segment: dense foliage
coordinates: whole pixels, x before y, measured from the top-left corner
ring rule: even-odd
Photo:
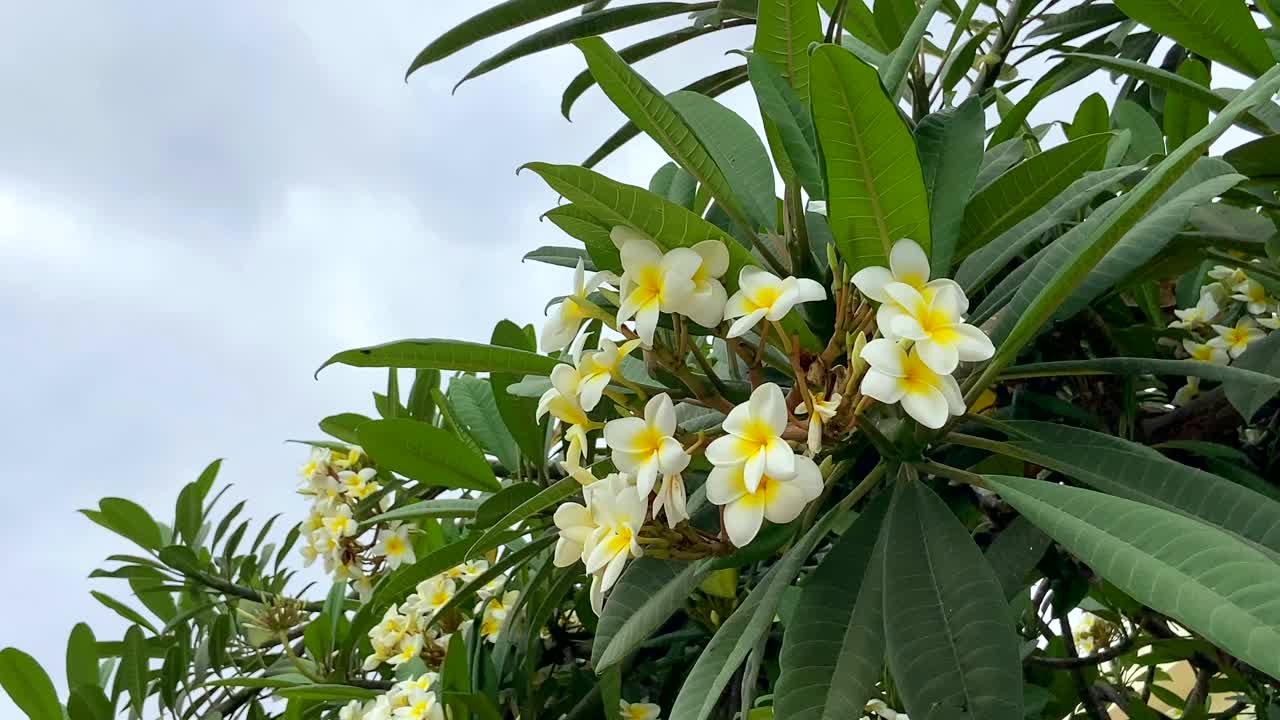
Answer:
[[[216,463],[182,489],[166,523],[126,499],[106,498],[85,516],[139,546],[93,575],[125,582],[128,603],[94,590],[93,596],[131,623],[122,639],[101,640],[83,623],[69,634],[64,696],[25,652],[0,651],[0,684],[31,719],[105,720],[115,716],[465,720],[620,717],[638,720],[905,718],[1280,718],[1280,277],[1279,4],[1274,0],[1122,0],[1068,4],[1052,0],[725,0],[715,3],[506,0],[448,31],[412,61],[410,74],[488,37],[556,17],[474,68],[464,81],[541,50],[574,43],[588,67],[564,92],[562,111],[596,85],[629,121],[581,166],[532,162],[523,167],[565,201],[545,214],[568,238],[525,257],[566,268],[566,295],[552,299],[541,331],[503,321],[488,344],[421,338],[340,352],[323,364],[390,369],[373,417],[347,412],[323,419],[300,482],[301,504],[258,526],[221,502]],[[755,38],[726,68],[664,96],[631,65],[686,41],[737,27]],[[589,169],[637,133],[648,134],[671,157],[642,188]],[[1096,93],[1054,124],[1029,126],[1031,110],[1065,88],[1106,73],[1119,85],[1113,103]],[[615,52],[600,34],[684,14],[692,23]],[[765,135],[712,98],[745,83],[756,98]],[[297,566],[315,563],[332,586],[302,585]],[[1231,127],[1259,137],[1215,155]],[[304,516],[276,545],[275,520]],[[1228,69],[1247,89],[1214,88]]]

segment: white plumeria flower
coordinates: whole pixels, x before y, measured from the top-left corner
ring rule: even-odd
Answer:
[[[620,345],[608,339],[600,338],[598,350],[582,353],[581,346],[587,335],[582,335],[575,342],[571,352],[574,362],[573,372],[577,375],[572,379],[581,408],[588,412],[595,408],[613,378],[621,375],[620,366],[623,358],[628,355],[642,343],[637,339],[624,342]],[[566,367],[570,366],[562,365],[555,368]],[[567,371],[559,371],[564,375]]]
[[[1252,318],[1244,317],[1237,321],[1235,326],[1212,325],[1213,330],[1217,333],[1217,337],[1210,339],[1207,343],[1213,346],[1225,349],[1232,359],[1237,358],[1247,350],[1249,344],[1264,337],[1265,333],[1260,329]]]
[[[603,272],[594,273],[590,278],[586,277],[584,260],[580,258],[575,269],[573,291],[558,304],[548,317],[543,327],[540,342],[543,352],[552,352],[562,350],[573,341],[587,315],[580,303],[586,303],[588,295],[606,281],[613,281],[613,273]]]
[[[611,448],[613,462],[621,471],[635,475],[637,492],[646,499],[654,486],[660,473],[667,474],[679,473],[689,465],[690,457],[673,435],[678,424],[672,400],[665,392],[650,399],[646,404],[643,418],[631,417],[616,419],[607,423],[604,429],[605,443]]]
[[[518,591],[508,591],[500,597],[494,597],[489,599],[484,603],[481,618],[480,633],[483,639],[490,642],[495,642],[500,632],[501,627],[511,608],[519,597]]]
[[[594,575],[591,592],[592,604],[598,615],[603,606],[603,594],[608,591],[617,580],[629,558],[642,556],[643,552],[638,542],[638,535],[646,517],[647,501],[628,486],[624,486],[617,494],[608,494],[600,490],[592,494],[592,511],[598,525],[589,542],[589,551],[585,559],[586,571]]]
[[[364,468],[358,472],[342,471],[338,473],[338,482],[341,486],[343,493],[355,500],[362,500],[377,491],[380,487],[378,483],[374,481],[377,471],[373,468]]]
[[[326,448],[312,447],[308,462],[299,470],[299,474],[306,480],[311,480],[318,475],[328,475],[329,471],[329,463],[331,456],[331,451]]]
[[[412,660],[420,655],[422,650],[422,636],[416,635],[405,635],[398,644],[398,649],[395,655],[388,657],[387,662],[394,666],[398,666],[404,663]]]
[[[416,560],[416,556],[408,536],[410,527],[397,522],[393,522],[379,532],[377,542],[371,551],[373,555],[385,557],[388,567],[394,569],[403,564],[413,564]]]
[[[839,393],[834,393],[830,399],[826,399],[823,393],[814,393],[812,397],[815,411],[809,419],[807,444],[811,454],[816,454],[821,448],[822,433],[824,424],[836,415],[843,396]],[[802,401],[795,409],[795,415],[800,416],[808,413],[808,404]]]
[[[1207,272],[1208,277],[1218,281],[1228,288],[1233,290],[1247,282],[1248,278],[1245,272],[1241,269],[1237,267],[1230,267],[1222,265],[1218,265]]]
[[[363,720],[364,716],[364,708],[365,704],[358,700],[353,700],[340,709],[338,715],[338,720]]]
[[[1198,343],[1188,339],[1183,339],[1183,347],[1192,359],[1217,365],[1228,365],[1229,357],[1227,351],[1221,347],[1208,343]]]
[[[1280,315],[1276,311],[1272,311],[1269,316],[1257,318],[1257,322],[1263,327],[1269,330],[1280,330]]]
[[[723,319],[727,293],[720,280],[728,269],[730,259],[727,247],[722,242],[715,240],[707,240],[696,244],[690,248],[701,257],[701,262],[692,277],[693,291],[687,298],[677,304],[677,312],[688,317],[698,324],[710,328],[716,327]]]
[[[1178,392],[1174,392],[1174,405],[1183,406],[1196,399],[1199,395],[1199,378],[1194,375],[1187,375],[1187,383],[1182,387],[1178,388]]]
[[[694,292],[695,286],[693,277],[703,262],[702,256],[690,248],[676,248],[664,254],[651,240],[628,228],[618,226],[613,230],[614,242],[619,244],[624,273],[621,279],[621,301],[617,316],[618,324],[635,317],[637,332],[645,347],[651,347],[660,312],[677,312]]]
[[[588,418],[577,397],[579,375],[574,367],[564,364],[558,364],[552,371],[551,378],[553,386],[541,396],[534,419],[539,420],[546,414],[550,413],[565,426],[565,437],[568,442],[566,453],[566,466],[578,468],[584,455],[587,442],[586,432],[595,425]]]
[[[797,304],[826,299],[826,290],[821,284],[811,279],[790,277],[784,279],[757,267],[745,265],[739,273],[739,289],[727,300],[724,311],[724,320],[734,320],[727,334],[728,338],[740,337],[749,331],[762,320],[779,321]]]
[[[873,713],[883,720],[909,720],[908,715],[904,713],[900,713],[888,707],[882,700],[876,699],[872,699],[866,703],[864,711],[868,713]]]
[[[740,547],[750,544],[759,531],[765,518],[780,525],[792,521],[802,512],[805,506],[822,494],[823,483],[820,470],[811,458],[802,456],[795,459],[795,471],[789,478],[776,478],[768,474],[762,476],[755,488],[748,487],[742,465],[718,466],[712,469],[707,481],[707,499],[714,504],[725,506],[723,516],[724,527],[734,545]]]
[[[621,699],[619,717],[623,720],[660,720],[660,714],[661,710],[660,706],[650,703],[630,703]]]
[[[1168,327],[1184,329],[1190,329],[1209,324],[1220,313],[1220,308],[1216,300],[1214,292],[1206,288],[1201,291],[1198,302],[1194,307],[1185,309],[1175,309],[1174,314],[1178,319],[1170,323]]]
[[[910,416],[927,427],[937,430],[945,424],[949,415],[964,415],[965,405],[958,383],[952,376],[937,373],[928,366],[914,347],[910,354],[894,341],[882,338],[868,342],[860,355],[870,366],[861,383],[860,389],[863,394],[886,404],[900,403]]]
[[[1263,285],[1252,279],[1249,279],[1236,288],[1236,293],[1230,297],[1235,300],[1246,304],[1246,308],[1250,314],[1259,315],[1266,313],[1272,305],[1272,301]]]
[[[566,502],[558,506],[554,514],[554,521],[559,531],[559,538],[555,547],[553,558],[554,564],[558,567],[568,567],[580,560],[585,560],[587,546],[598,527],[588,502],[587,506],[573,502]]]
[[[879,303],[876,320],[882,334],[891,339],[899,339],[893,333],[894,319],[907,312],[887,291],[887,287],[894,283],[902,283],[915,289],[924,299],[925,303],[932,303],[937,294],[944,291],[954,293],[953,301],[962,317],[968,309],[968,301],[959,285],[954,280],[943,278],[930,281],[930,270],[928,257],[920,246],[910,239],[900,239],[890,248],[889,267],[872,266],[861,269],[853,275],[852,282],[861,294]]]
[[[415,587],[415,594],[406,599],[406,604],[418,612],[428,616],[438,611],[451,601],[456,591],[456,584],[454,580],[443,575],[439,575],[421,582]]]
[[[661,486],[653,503],[652,513],[655,518],[661,513],[665,514],[669,527],[674,529],[681,521],[688,520],[690,516],[687,510],[687,494],[681,473],[663,475]]]
[[[444,715],[442,707],[435,693],[415,688],[408,693],[408,703],[396,709],[392,716],[394,720],[444,720]]]
[[[711,442],[706,449],[706,459],[717,467],[742,466],[748,492],[756,492],[763,477],[767,474],[775,478],[787,479],[795,474],[797,463],[795,453],[782,437],[788,421],[787,407],[781,390],[775,383],[766,383],[755,389],[748,401],[733,408],[721,425],[728,434]]]
[[[922,360],[936,373],[951,374],[962,360],[968,362],[987,360],[994,355],[994,346],[988,337],[978,328],[962,321],[963,295],[957,291],[946,289],[933,293],[930,301],[909,284],[893,282],[885,286],[885,293],[904,311],[892,318],[890,332],[886,336],[913,340]]]
[[[332,513],[325,516],[322,521],[324,528],[334,539],[354,536],[358,531],[358,526],[353,518],[350,506],[343,504],[333,509]]]

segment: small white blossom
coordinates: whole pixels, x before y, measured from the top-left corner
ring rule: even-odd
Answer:
[[[795,459],[795,472],[788,478],[776,478],[768,474],[761,476],[755,488],[749,487],[744,476],[742,464],[714,467],[706,483],[707,499],[712,503],[725,506],[723,516],[724,527],[734,545],[740,547],[750,544],[759,531],[765,518],[779,525],[792,521],[802,512],[805,506],[822,494],[823,483],[820,470],[811,458],[800,456]]]
[[[691,459],[673,435],[678,424],[672,401],[668,394],[662,393],[651,398],[646,404],[643,418],[629,417],[612,420],[604,428],[605,439],[612,452],[612,458],[618,470],[635,475],[638,494],[646,498],[654,487],[660,473],[664,475],[682,472],[687,467]]]
[[[811,454],[816,454],[821,448],[822,433],[824,424],[834,417],[838,410],[842,400],[842,395],[835,392],[829,400],[821,393],[814,393],[813,398],[815,412],[810,418],[808,428],[807,444]],[[808,413],[808,403],[802,402],[795,409],[795,415],[800,416]]]
[[[826,290],[821,284],[811,279],[790,277],[784,279],[755,266],[744,266],[740,272],[738,291],[728,298],[724,312],[724,320],[734,320],[726,336],[732,339],[744,335],[762,320],[779,321],[797,304],[826,299]]]
[[[711,442],[706,449],[706,459],[717,467],[730,467],[741,466],[748,491],[755,492],[766,473],[774,478],[789,479],[796,471],[797,460],[793,449],[781,438],[788,421],[787,407],[780,388],[775,383],[766,383],[755,389],[748,401],[733,408],[721,425],[728,434]]]
[[[937,429],[945,425],[949,415],[964,415],[965,404],[958,384],[952,376],[935,372],[924,362],[915,348],[909,353],[894,341],[882,338],[870,342],[863,348],[861,356],[870,366],[863,378],[860,387],[863,394],[887,404],[900,403],[908,414],[926,427]]]

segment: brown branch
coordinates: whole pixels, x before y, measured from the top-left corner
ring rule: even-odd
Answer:
[[[1121,642],[1095,654],[1063,658],[1036,654],[1029,655],[1024,661],[1025,662],[1053,669],[1070,669],[1094,666],[1112,660],[1129,651],[1136,642],[1136,636],[1126,636]]]

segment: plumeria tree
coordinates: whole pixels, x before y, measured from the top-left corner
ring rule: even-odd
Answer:
[[[414,59],[410,74],[488,37],[557,16],[467,73],[465,81],[537,51],[573,43],[587,64],[565,92],[562,110],[596,85],[628,121],[582,166],[531,161],[522,170],[549,185],[547,218],[565,233],[565,245],[534,249],[525,257],[565,268],[565,296],[551,299],[542,329],[502,321],[487,343],[418,338],[339,352],[322,365],[388,369],[372,412],[328,416],[301,472],[299,505],[259,526],[222,501],[217,462],[179,492],[171,518],[114,497],[84,515],[138,545],[93,575],[126,583],[128,596],[92,594],[130,623],[122,638],[99,638],[83,623],[69,633],[65,693],[20,649],[0,651],[0,684],[34,720],[104,720],[117,716],[387,720],[535,718],[720,719],[1280,718],[1280,306],[1279,5],[1273,0],[1122,0],[1068,4],[1052,0],[727,0],[705,3],[506,0],[443,34]],[[737,40],[728,67],[669,95],[655,89],[632,64],[691,39],[725,31]],[[590,169],[616,147],[643,132],[671,158],[641,186]],[[1118,86],[1047,125],[1029,125],[1031,109],[1068,87],[1107,72]],[[691,24],[615,51],[601,33],[691,13]],[[754,96],[763,132],[712,98],[744,83]],[[1248,87],[1214,87],[1216,74]]]

